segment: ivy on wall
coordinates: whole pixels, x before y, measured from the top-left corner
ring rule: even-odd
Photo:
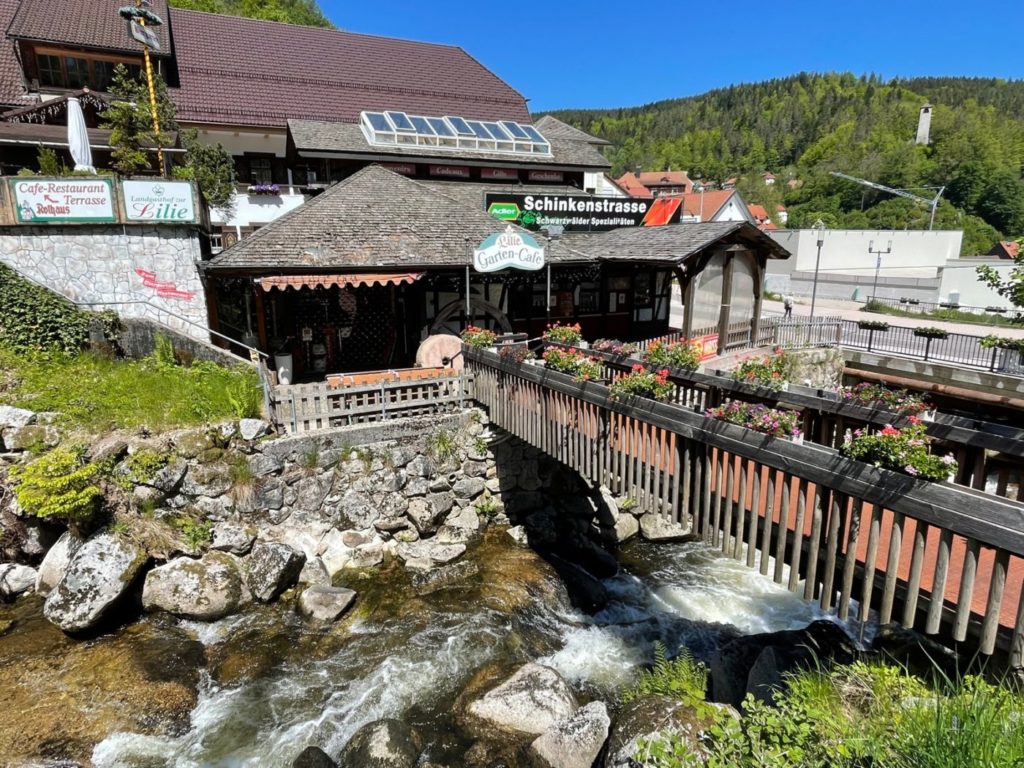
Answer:
[[[90,323],[97,319],[102,325],[105,338],[109,341],[116,341],[118,326],[117,313],[109,312],[94,313],[85,311],[59,296],[22,278],[6,266],[0,264],[0,343],[18,351],[59,351],[71,354],[80,351],[88,341]]]

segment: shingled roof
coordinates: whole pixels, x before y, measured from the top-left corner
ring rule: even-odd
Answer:
[[[127,3],[116,0],[22,0],[5,32],[10,38],[54,43],[75,47],[112,50],[141,54],[142,46],[129,37],[125,22],[118,13],[118,9]],[[152,0],[152,10],[166,23],[153,29],[161,43],[161,49],[155,55],[169,55],[170,51],[167,22],[167,6],[165,0]]]
[[[480,209],[469,206],[426,185],[375,165],[366,167],[305,204],[265,226],[215,257],[206,265],[209,271],[240,270],[268,274],[335,269],[405,270],[426,267],[462,266],[470,262],[470,249],[505,226]],[[586,256],[561,242],[545,243],[550,262],[586,261]]]
[[[18,9],[20,0],[0,0],[0,105],[18,106],[29,103],[29,96],[23,80],[22,70],[17,57],[15,41],[9,39],[3,34],[13,19]]]
[[[329,152],[346,155],[363,154],[374,156],[415,157],[421,162],[432,157],[441,163],[457,162],[461,164],[483,161],[491,163],[511,163],[518,166],[526,164],[553,167],[590,168],[601,169],[610,167],[610,163],[592,144],[544,134],[551,146],[551,157],[480,151],[445,151],[422,146],[374,145],[369,143],[359,125],[355,123],[331,122],[291,119],[286,122],[292,142],[300,155],[304,152]]]
[[[548,138],[555,136],[569,140],[580,141],[596,145],[611,145],[609,141],[589,134],[570,125],[550,115],[545,115],[538,119],[535,125]]]
[[[461,48],[184,10],[172,9],[172,27],[180,84],[174,95],[180,121],[217,124],[241,124],[264,127],[283,127],[289,118],[357,123],[360,111],[396,109],[427,115],[458,115],[469,118],[531,121],[524,98]]]

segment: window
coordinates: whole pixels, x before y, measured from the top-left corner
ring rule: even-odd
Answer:
[[[89,68],[87,60],[73,57],[65,57],[64,61],[65,65],[67,80],[67,86],[71,88],[79,88],[89,85]]]
[[[96,90],[103,91],[107,91],[113,81],[114,74],[114,70],[116,66],[115,62],[97,60],[93,62],[93,86]]]
[[[252,183],[272,183],[272,162],[270,158],[260,157],[249,157],[250,178]]]
[[[56,56],[44,55],[39,55],[38,58],[40,84],[44,86],[59,87],[65,87],[65,81],[60,59]]]

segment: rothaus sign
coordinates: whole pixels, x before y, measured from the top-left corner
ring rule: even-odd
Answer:
[[[679,222],[680,199],[643,199],[564,194],[536,194],[491,192],[485,194],[485,209],[494,216],[533,230],[552,225],[562,226],[565,231],[604,231],[622,227],[651,226]]]
[[[517,232],[509,225],[505,231],[487,237],[473,253],[474,269],[479,272],[492,272],[508,268],[536,271],[544,266],[544,250],[531,236]]]
[[[116,221],[113,185],[109,178],[47,179],[24,177],[10,180],[18,223],[26,224],[45,223],[95,223]]]

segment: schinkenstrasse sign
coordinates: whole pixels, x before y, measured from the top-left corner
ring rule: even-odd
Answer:
[[[544,265],[544,249],[530,236],[516,232],[510,224],[504,232],[489,236],[481,244],[479,249],[474,250],[473,257],[474,267],[477,272],[491,272],[509,268],[528,270],[540,270]]]
[[[146,221],[164,223],[196,223],[196,211],[194,202],[192,185],[186,181],[161,181],[124,181],[122,185],[126,217],[130,221]]]
[[[654,220],[655,209],[660,207],[654,199],[643,199],[564,194],[540,194],[489,192],[485,194],[485,209],[494,216],[533,230],[552,225],[562,226],[565,231],[604,231],[622,227],[647,226],[679,222],[679,213],[676,209],[664,220]]]
[[[106,178],[60,179],[50,180],[34,178],[10,179],[18,223],[24,224],[82,222],[116,222],[112,181]]]

